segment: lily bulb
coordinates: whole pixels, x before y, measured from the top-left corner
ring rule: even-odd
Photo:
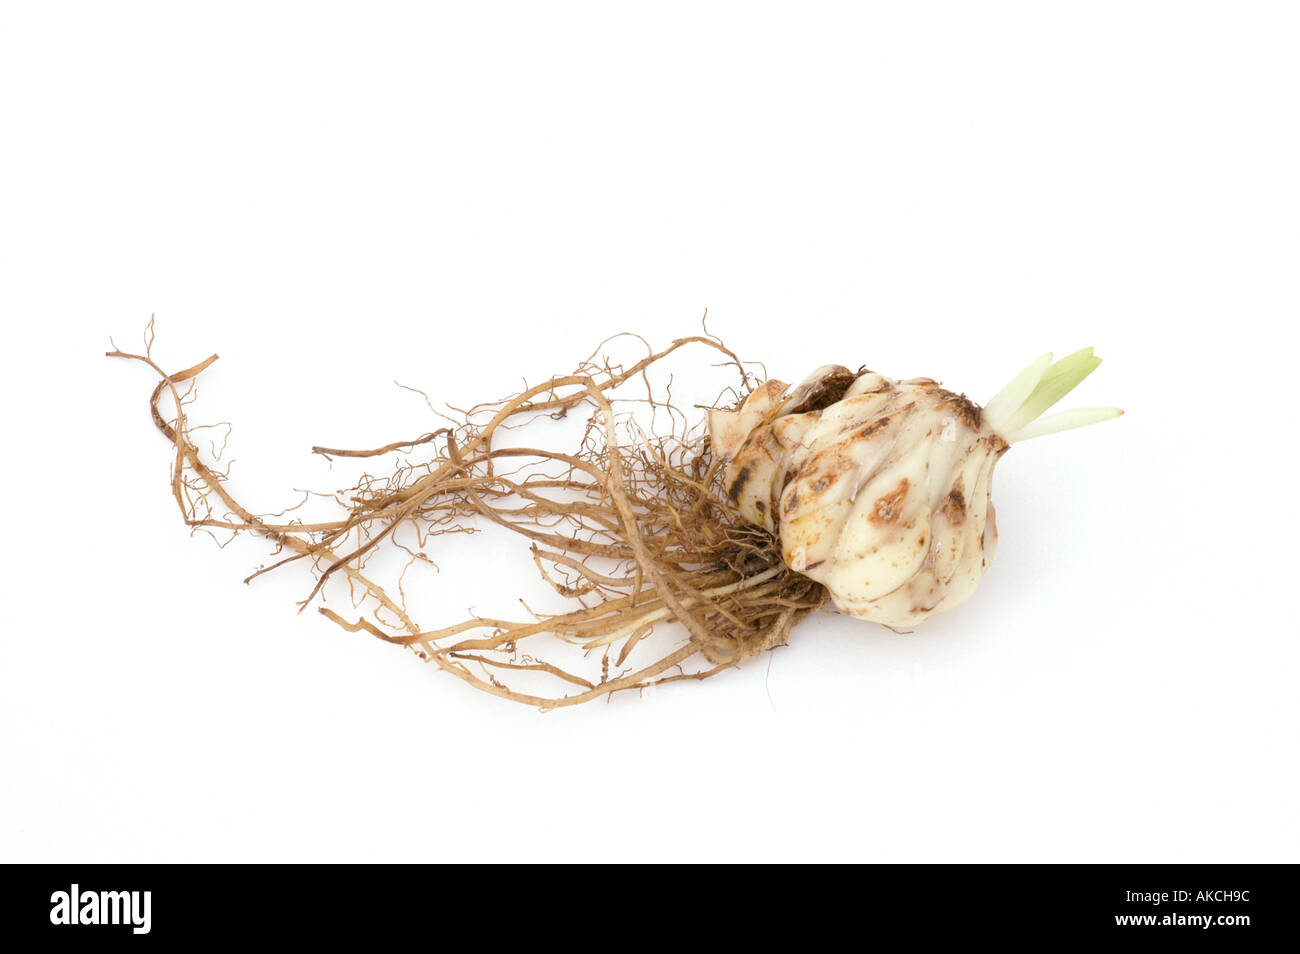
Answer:
[[[990,485],[995,464],[1014,442],[1115,417],[1123,412],[1114,408],[1089,408],[1040,417],[1100,364],[1089,347],[1056,362],[1047,354],[1025,369],[983,407],[925,377],[896,381],[873,372],[834,365],[820,368],[793,389],[777,379],[760,384],[735,410],[711,410],[709,424],[713,452],[725,462],[724,485],[731,504],[743,518],[778,536],[786,565],[824,585],[836,606],[847,614],[898,628],[911,627],[935,613],[955,607],[972,595],[992,559],[998,540]]]

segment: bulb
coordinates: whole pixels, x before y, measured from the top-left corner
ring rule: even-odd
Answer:
[[[966,600],[974,591],[993,556],[997,535],[990,489],[993,466],[1010,445],[985,419],[978,405],[924,378],[896,381],[872,372],[826,365],[791,391],[783,381],[768,381],[754,390],[736,410],[711,410],[709,423],[713,452],[725,460],[724,485],[732,505],[747,521],[764,527],[779,538],[786,565],[825,585],[835,605],[849,615],[895,627],[908,627]]]

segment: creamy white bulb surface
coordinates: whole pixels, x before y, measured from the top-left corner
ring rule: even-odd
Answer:
[[[793,389],[781,381],[768,381],[754,390],[736,410],[713,410],[709,420],[713,452],[726,461],[725,486],[732,504],[743,517],[778,536],[787,565],[826,586],[835,605],[850,615],[898,628],[911,627],[935,613],[956,606],[973,593],[992,557],[998,539],[989,489],[993,468],[1009,444],[983,420],[979,406],[925,378],[895,381],[871,372],[827,365]]]

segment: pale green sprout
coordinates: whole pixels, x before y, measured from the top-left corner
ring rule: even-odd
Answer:
[[[1053,363],[1051,353],[1043,355],[1024,369],[985,406],[983,413],[985,421],[1011,443],[1112,419],[1124,413],[1121,409],[1108,407],[1075,409],[1043,417],[1044,413],[1069,393],[1100,365],[1102,359],[1093,355],[1093,348],[1088,346]]]

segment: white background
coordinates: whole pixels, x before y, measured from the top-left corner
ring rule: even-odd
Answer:
[[[5,4],[0,15],[0,308],[4,323],[0,698],[0,861],[427,860],[1299,861],[1295,439],[1294,366],[1300,293],[1300,21],[1289,3],[672,4]],[[295,567],[243,586],[266,548],[187,536],[168,491],[169,448],[149,422],[147,369],[103,358],[110,336],[130,347],[156,312],[158,360],[175,369],[220,352],[200,389],[195,418],[232,421],[233,490],[266,511],[293,502],[292,486],[336,487],[312,443],[371,446],[428,430],[428,410],[394,379],[462,405],[568,369],[609,332],[635,329],[661,343],[696,330],[707,306],[713,331],[787,380],[827,361],[937,379],[982,401],[1036,354],[1094,345],[1107,361],[1066,403],[1123,405],[1122,420],[1017,446],[997,471],[1000,552],[975,598],[907,636],[831,614],[804,623],[788,648],[722,677],[544,715],[476,692],[400,650],[294,610],[311,580]],[[470,599],[431,573],[421,583],[455,619]],[[509,594],[520,578],[470,568]]]

